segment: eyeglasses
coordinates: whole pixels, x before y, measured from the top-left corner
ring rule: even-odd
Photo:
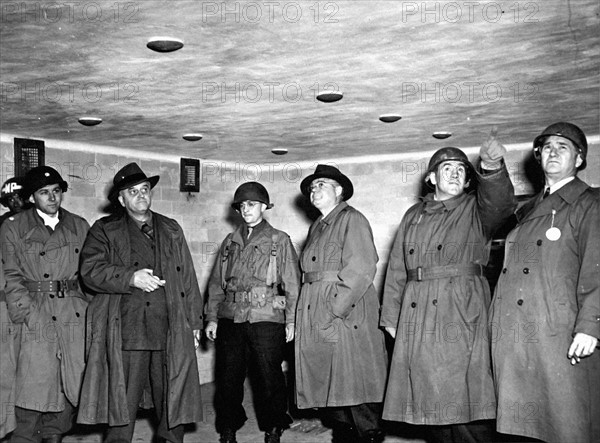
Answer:
[[[245,210],[253,210],[254,208],[255,207],[261,203],[262,202],[254,201],[246,201],[239,203],[238,210],[240,212],[241,212]]]
[[[318,181],[310,185],[308,189],[310,193],[316,192],[317,190],[321,191],[324,187],[326,185],[328,185],[334,187],[339,185],[335,182]]]

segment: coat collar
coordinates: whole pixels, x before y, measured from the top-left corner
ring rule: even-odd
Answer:
[[[346,202],[347,201],[342,201],[325,217],[320,216],[319,220],[318,218],[316,223],[321,222],[327,225],[331,224],[333,220],[337,217],[338,214],[344,210],[349,206]]]
[[[24,235],[31,239],[31,240],[43,242],[47,241],[50,236],[48,230],[44,224],[43,220],[37,213],[35,207],[33,207],[24,211],[21,217],[23,218],[24,222],[21,226],[24,228],[24,233],[22,230],[22,236]],[[72,213],[60,207],[59,212],[59,222],[56,226],[55,230],[64,228],[75,234],[77,231],[75,223],[75,218]]]
[[[456,208],[461,205],[468,195],[465,191],[459,195],[446,200],[440,201],[435,200],[434,197],[435,194],[432,192],[419,199],[423,202],[423,211],[429,213],[435,213],[444,211],[444,209],[450,211]]]
[[[270,237],[273,229],[267,220],[263,219],[263,221],[259,224],[261,225],[260,230],[256,232],[256,235],[253,235],[250,240],[247,244],[251,244],[253,243],[265,235]],[[244,224],[242,224],[232,233],[232,241],[238,244],[243,248],[245,244],[244,237],[245,233],[247,236],[247,230]]]
[[[530,218],[534,218],[551,214],[553,209],[564,204],[571,205],[578,199],[580,195],[588,189],[588,185],[576,177],[576,178],[559,189],[542,201],[543,190],[516,211],[516,215],[519,222]]]

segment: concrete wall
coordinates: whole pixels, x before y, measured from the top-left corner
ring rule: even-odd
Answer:
[[[137,162],[148,175],[160,175],[160,180],[154,191],[153,209],[179,221],[184,230],[194,258],[196,270],[203,294],[219,246],[225,235],[233,229],[238,221],[237,215],[229,206],[237,186],[247,181],[259,181],[266,186],[275,205],[266,215],[272,225],[289,233],[299,252],[312,218],[317,215],[300,193],[299,186],[301,179],[314,171],[317,163],[327,163],[335,165],[353,181],[356,195],[348,202],[359,210],[370,220],[380,258],[376,284],[380,289],[392,241],[403,214],[415,202],[422,191],[422,177],[433,151],[414,154],[404,154],[347,159],[327,159],[298,163],[281,161],[272,164],[230,163],[213,160],[201,160],[201,188],[198,194],[179,193],[179,158],[114,148],[77,145],[46,141],[46,164],[55,167],[69,183],[69,190],[65,197],[64,207],[86,218],[91,224],[103,215],[107,191],[114,175],[124,165],[132,161]],[[531,174],[538,169],[530,157],[531,143],[507,146],[509,153],[506,162],[518,195],[534,193],[536,178]],[[587,169],[579,177],[592,186],[600,187],[600,135],[590,139]],[[2,182],[14,174],[13,139],[6,134],[0,137],[0,169]],[[202,383],[212,381],[213,352],[211,346],[198,352],[199,370]],[[465,152],[474,160],[477,156],[478,148],[465,148]]]

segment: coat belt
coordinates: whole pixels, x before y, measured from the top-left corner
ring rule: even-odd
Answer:
[[[227,292],[225,296],[225,302],[244,303],[269,302],[273,300],[274,296],[273,295],[272,290],[258,291],[253,290],[249,291],[245,291]]]
[[[72,280],[68,280],[63,280],[47,281],[25,281],[24,285],[29,292],[43,292],[56,293],[60,299],[65,296],[68,296],[67,291],[75,291],[79,289],[79,283],[77,279]]]
[[[429,280],[453,277],[471,275],[478,275],[483,276],[483,266],[479,264],[470,264],[466,265],[453,265],[430,267],[418,267],[415,269],[408,270],[407,275],[407,281],[418,281]]]
[[[312,272],[304,272],[302,275],[302,283],[310,283],[318,281],[339,281],[338,275],[338,271],[314,271]]]

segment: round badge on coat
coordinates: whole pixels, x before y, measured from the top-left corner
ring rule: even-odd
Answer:
[[[557,241],[561,236],[561,230],[555,227],[552,227],[546,231],[546,236],[548,240],[553,241]]]

